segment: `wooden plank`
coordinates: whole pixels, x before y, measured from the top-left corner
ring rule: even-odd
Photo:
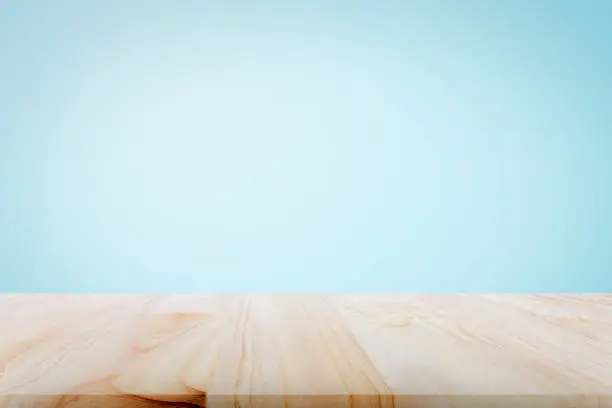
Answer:
[[[229,294],[221,295],[0,295],[0,407],[9,407],[196,407],[432,407],[608,407],[612,398],[612,295],[251,295]]]

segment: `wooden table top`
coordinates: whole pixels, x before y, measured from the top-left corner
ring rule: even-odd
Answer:
[[[159,407],[166,406],[289,407],[327,406],[358,407],[612,407],[612,295],[269,295],[0,295],[0,407]]]

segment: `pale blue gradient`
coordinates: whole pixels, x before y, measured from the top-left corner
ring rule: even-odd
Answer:
[[[612,292],[612,2],[591,0],[433,1],[178,1],[80,0],[66,1],[0,0],[0,292],[406,291],[411,292]]]

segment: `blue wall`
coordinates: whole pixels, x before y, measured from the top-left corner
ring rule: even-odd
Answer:
[[[216,1],[46,1],[0,0],[0,292],[402,291],[427,292],[612,292],[612,2],[523,0],[505,1]]]

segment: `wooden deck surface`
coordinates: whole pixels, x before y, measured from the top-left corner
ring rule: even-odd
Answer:
[[[612,407],[612,295],[227,295],[0,295],[0,407],[44,408],[49,407],[169,407],[173,406],[288,407]]]

